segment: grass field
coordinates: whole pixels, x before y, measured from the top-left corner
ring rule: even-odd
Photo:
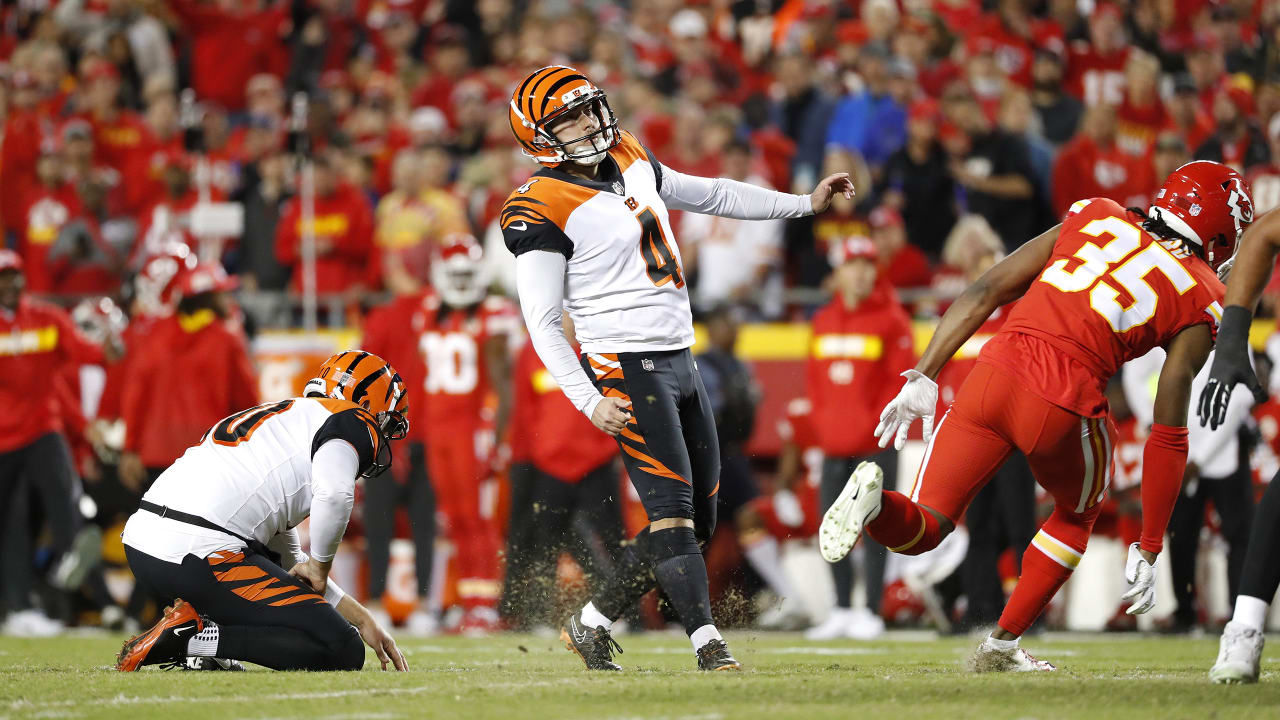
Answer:
[[[963,661],[977,641],[907,633],[870,643],[806,643],[798,635],[737,632],[727,638],[747,670],[738,674],[696,672],[688,643],[681,634],[622,636],[624,674],[590,674],[553,639],[521,635],[479,639],[444,637],[402,641],[412,671],[402,674],[379,672],[372,653],[363,673],[277,673],[253,667],[246,673],[196,673],[147,669],[133,674],[116,673],[112,667],[121,636],[90,635],[44,640],[0,638],[0,718],[299,718],[536,718],[612,720],[661,718],[806,720],[884,718],[1071,718],[1139,720],[1173,718],[1280,718],[1280,676],[1275,659],[1264,658],[1263,682],[1254,686],[1221,687],[1207,684],[1206,673],[1216,654],[1216,639],[1152,638],[1133,636],[1050,635],[1025,641],[1028,650],[1057,664],[1060,672],[1033,675],[974,676],[963,671]]]

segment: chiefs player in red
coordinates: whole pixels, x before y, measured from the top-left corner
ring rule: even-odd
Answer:
[[[884,491],[882,473],[873,463],[858,466],[840,498],[823,519],[819,542],[827,559],[845,555],[863,530],[895,552],[915,555],[937,546],[962,518],[969,502],[1015,447],[1026,455],[1038,482],[1054,500],[1054,509],[1023,555],[1022,574],[994,632],[977,649],[971,665],[977,671],[1052,670],[1053,666],[1030,656],[1017,644],[1080,561],[1109,484],[1114,427],[1103,392],[1107,381],[1125,362],[1162,345],[1168,353],[1157,387],[1153,424],[1144,452],[1141,541],[1130,546],[1125,571],[1132,614],[1146,613],[1155,602],[1155,564],[1185,468],[1188,442],[1186,424],[1192,381],[1212,347],[1225,287],[1214,272],[1231,261],[1240,234],[1253,218],[1248,186],[1239,174],[1224,165],[1201,160],[1180,167],[1166,179],[1148,212],[1128,211],[1108,199],[1083,199],[1072,206],[1063,223],[1027,243],[972,284],[946,313],[917,366],[905,372],[906,385],[882,413],[876,435],[901,447],[913,421],[923,417],[925,438],[933,435],[910,494]],[[999,333],[986,346],[952,406],[932,433],[937,394],[934,377],[996,307],[1020,299]]]
[[[517,328],[518,314],[512,303],[500,297],[486,297],[487,283],[483,277],[482,250],[472,236],[454,235],[444,238],[431,268],[434,292],[429,291],[417,305],[409,324],[425,366],[425,408],[410,423],[422,427],[429,440],[426,444],[427,469],[448,523],[459,570],[457,592],[466,611],[462,627],[463,631],[487,631],[497,627],[496,605],[500,594],[498,555],[501,543],[493,518],[485,516],[482,500],[483,488],[498,452],[492,439],[504,437],[511,399],[508,336]],[[491,398],[497,397],[496,413],[491,410]]]

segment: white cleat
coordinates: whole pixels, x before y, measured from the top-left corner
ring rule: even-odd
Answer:
[[[854,611],[853,619],[847,629],[847,637],[854,640],[866,641],[878,639],[884,635],[886,631],[884,620],[877,614],[864,607]]]
[[[855,620],[854,611],[850,609],[837,607],[832,609],[826,620],[820,624],[806,631],[804,636],[806,640],[819,641],[847,638]]]
[[[405,623],[406,634],[412,637],[428,637],[437,635],[440,631],[439,622],[434,615],[426,611],[420,609],[414,611],[407,619]]]
[[[1216,684],[1256,683],[1259,677],[1260,659],[1265,640],[1264,635],[1255,629],[1233,621],[1225,626],[1221,640],[1219,653],[1216,661],[1209,674],[1210,680]]]
[[[985,638],[969,661],[969,669],[974,672],[982,673],[993,672],[1022,672],[1055,671],[1057,667],[1046,661],[1037,659],[1018,646],[1006,649],[993,646],[989,642],[990,638]]]
[[[829,562],[838,562],[848,554],[860,536],[866,524],[875,518],[880,512],[883,487],[883,472],[875,462],[862,462],[856,468],[838,498],[824,514],[819,533],[819,543],[822,557]]]

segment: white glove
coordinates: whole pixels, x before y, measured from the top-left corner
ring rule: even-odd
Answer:
[[[908,380],[897,396],[885,407],[880,416],[880,421],[874,432],[881,448],[886,447],[892,436],[896,450],[902,450],[905,444],[910,426],[917,418],[923,418],[923,438],[927,443],[932,435],[938,394],[938,388],[935,382],[916,370],[909,370],[900,374]]]
[[[1141,555],[1139,543],[1132,543],[1129,547],[1125,570],[1125,579],[1132,586],[1120,599],[1133,603],[1125,612],[1130,615],[1145,614],[1155,605],[1155,589],[1156,577],[1154,564],[1150,563]]]

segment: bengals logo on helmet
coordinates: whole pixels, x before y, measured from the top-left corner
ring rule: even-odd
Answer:
[[[363,474],[371,478],[390,466],[390,449],[388,441],[406,438],[408,427],[408,411],[407,388],[401,377],[388,363],[372,353],[352,350],[334,354],[323,363],[317,377],[309,380],[304,389],[304,397],[324,397],[349,401],[360,406],[372,415],[383,438],[378,448],[378,457],[370,468]]]
[[[531,73],[514,90],[509,107],[509,121],[513,132],[524,153],[542,164],[555,165],[563,162],[590,158],[616,146],[620,138],[617,127],[617,119],[608,102],[604,91],[595,86],[585,75],[571,67],[557,65],[544,67]],[[550,128],[559,119],[569,117],[577,109],[594,114],[597,124],[596,129],[576,138],[561,140]],[[569,147],[589,140],[587,147],[571,152]],[[597,138],[604,142],[597,144]]]

